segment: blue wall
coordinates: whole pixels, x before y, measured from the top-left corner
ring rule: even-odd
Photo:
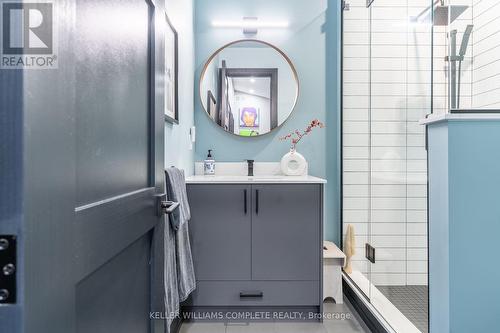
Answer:
[[[165,167],[175,166],[184,169],[187,175],[191,175],[194,171],[194,146],[190,146],[189,130],[194,124],[194,111],[193,107],[194,93],[194,87],[193,83],[194,75],[194,5],[193,0],[166,0],[166,10],[173,25],[177,29],[179,41],[179,124],[175,125],[167,122],[165,126]]]
[[[428,150],[429,172],[429,221],[438,221],[435,223],[429,223],[429,275],[430,307],[429,319],[430,319],[431,332],[450,332],[449,327],[449,236],[448,231],[449,225],[448,158],[448,127],[446,123],[439,123],[432,126],[429,131],[429,145]]]
[[[499,202],[500,180],[500,120],[464,121],[454,120],[431,125],[429,129],[429,171],[430,191],[429,222],[430,230],[429,239],[430,267],[429,272],[430,284],[430,318],[431,332],[452,332],[456,333],[481,332],[497,332],[500,309],[500,289],[498,285],[500,278],[500,266],[498,262],[500,226],[500,206]]]
[[[317,118],[325,122],[327,126],[324,130],[317,130],[298,145],[298,151],[304,155],[309,163],[310,174],[328,179],[326,194],[326,211],[325,238],[338,242],[340,229],[339,194],[339,147],[340,128],[339,124],[340,102],[340,1],[274,0],[254,0],[250,1],[234,0],[195,0],[196,84],[198,83],[202,68],[211,54],[220,47],[232,41],[244,38],[241,29],[213,28],[210,22],[214,20],[239,20],[245,16],[257,16],[261,20],[286,20],[291,23],[288,29],[262,30],[254,37],[269,42],[280,48],[290,57],[298,72],[300,83],[300,93],[297,106],[287,122],[280,128],[266,135],[255,138],[242,138],[226,133],[211,122],[203,110],[199,101],[198,88],[195,89],[195,122],[197,129],[197,137],[195,158],[198,162],[204,159],[208,149],[213,149],[216,161],[233,162],[251,158],[262,162],[279,161],[289,148],[287,143],[278,141],[278,138],[292,130],[305,128],[312,119]]]

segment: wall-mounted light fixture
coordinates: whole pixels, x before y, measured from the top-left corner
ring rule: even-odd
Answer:
[[[273,28],[289,28],[289,22],[285,21],[259,21],[257,17],[245,17],[241,20],[227,20],[229,21],[221,20],[216,20],[212,21],[212,26],[220,28],[239,28],[243,29],[243,34],[256,34],[258,31],[258,29]]]

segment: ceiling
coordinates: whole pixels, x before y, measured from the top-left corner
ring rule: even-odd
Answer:
[[[255,77],[257,78],[245,77],[233,77],[233,86],[235,91],[237,91],[252,95],[254,95],[270,99],[270,83],[271,81],[269,77],[261,78]]]

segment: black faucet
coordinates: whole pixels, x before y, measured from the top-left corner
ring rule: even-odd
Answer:
[[[248,176],[254,176],[254,160],[246,160],[248,165]]]

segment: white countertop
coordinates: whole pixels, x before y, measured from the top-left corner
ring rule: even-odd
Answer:
[[[310,184],[324,184],[328,181],[324,179],[312,176],[296,176],[274,175],[264,176],[264,175],[249,177],[250,176],[228,175],[217,175],[213,176],[195,175],[186,178],[186,184],[193,184],[248,184],[252,183],[257,184],[288,184],[286,183],[295,184],[299,183]]]
[[[423,119],[418,122],[422,125],[427,125],[444,121],[455,120],[469,121],[492,120],[500,120],[500,113],[459,113],[461,114],[455,113],[447,113],[445,114],[429,115],[428,118]]]

